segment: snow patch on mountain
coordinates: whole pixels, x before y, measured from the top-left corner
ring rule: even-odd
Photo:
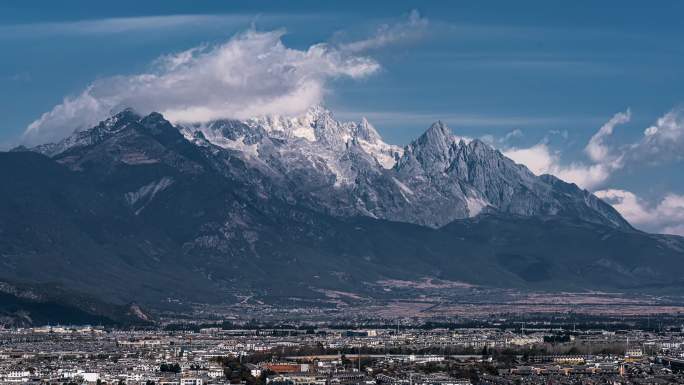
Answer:
[[[407,202],[410,202],[406,194],[410,195],[414,195],[415,193],[410,188],[400,181],[395,177],[392,177],[393,180],[399,188],[402,196]]]
[[[316,141],[316,136],[312,124],[314,119],[310,111],[303,116],[291,118],[280,116],[266,116],[249,119],[244,122],[250,127],[257,129],[262,128],[271,136],[278,138],[285,139],[300,138],[312,142]]]
[[[397,159],[403,155],[403,149],[397,146],[392,146],[380,141],[372,143],[365,140],[359,140],[358,142],[365,152],[372,156],[383,168],[388,169],[393,168],[397,161]]]
[[[243,152],[245,154],[254,157],[258,157],[258,144],[247,144],[245,141],[245,137],[241,137],[236,140],[233,140],[221,137],[207,137],[205,136],[207,140],[216,145],[225,149],[230,149]]]
[[[51,157],[58,155],[72,148],[87,146],[94,144],[106,137],[123,130],[130,124],[138,121],[141,117],[135,113],[132,109],[126,109],[121,112],[106,119],[93,128],[86,130],[80,130],[75,132],[58,142],[39,145],[33,148],[32,151],[38,152]]]
[[[148,203],[152,201],[157,194],[172,185],[174,181],[173,178],[168,177],[164,177],[159,180],[154,181],[142,186],[136,190],[125,194],[124,196],[127,202],[131,206],[136,206],[139,202],[143,204],[135,210],[135,214],[138,215]]]
[[[481,198],[477,197],[466,197],[466,202],[467,204],[469,217],[474,217],[478,215],[483,209],[489,205],[487,201]]]
[[[273,115],[257,117],[241,121],[231,121],[225,120],[199,124],[187,124],[180,127],[181,133],[189,140],[197,142],[198,132],[207,141],[221,148],[241,151],[249,157],[259,160],[277,170],[295,170],[309,168],[325,180],[327,174],[335,188],[352,185],[359,171],[356,167],[359,157],[368,159],[387,170],[391,169],[403,154],[403,148],[385,143],[372,125],[364,118],[359,122],[340,122],[334,119],[332,112],[321,106],[314,106],[301,116],[291,117]],[[357,153],[359,148],[366,154],[362,155]]]

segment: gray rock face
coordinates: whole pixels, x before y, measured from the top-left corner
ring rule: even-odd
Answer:
[[[270,193],[320,212],[342,217],[365,216],[438,228],[458,219],[473,217],[483,212],[494,212],[527,216],[563,216],[624,229],[632,228],[613,208],[588,192],[549,175],[535,176],[525,166],[517,164],[480,140],[465,141],[455,136],[443,121],[434,123],[418,138],[403,148],[385,143],[372,125],[365,118],[360,122],[338,122],[329,111],[317,105],[301,116],[292,118],[274,116],[254,118],[245,121],[220,120],[204,124],[186,124],[175,128],[190,142],[212,154],[216,166],[223,167],[225,175],[236,177],[219,159],[236,156],[260,174],[251,182],[262,184],[268,179]],[[142,118],[129,109],[86,131],[77,133],[59,143],[40,146],[34,150],[55,157],[62,157],[61,163],[69,164],[68,151],[74,148],[92,145],[128,127],[135,126],[142,130],[168,130],[172,127],[159,113]],[[183,159],[168,159],[162,154],[123,153],[112,150],[126,162],[159,162],[182,165],[190,168],[198,166]]]
[[[480,140],[466,142],[457,138],[443,122],[436,122],[422,135],[403,149],[386,143],[368,121],[342,123],[335,120],[331,112],[316,106],[301,117],[291,119],[279,117],[257,118],[243,122],[219,121],[204,125],[186,126],[179,128],[190,141],[200,132],[211,144],[243,154],[245,160],[263,168],[293,194],[293,198],[316,210],[339,216],[363,216],[424,225],[437,228],[455,220],[476,216],[483,210],[527,216],[544,216],[565,215],[591,222],[627,229],[632,228],[614,209],[586,191],[550,176],[535,176],[525,166],[517,164]]]

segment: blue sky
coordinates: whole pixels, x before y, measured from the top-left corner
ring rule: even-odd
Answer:
[[[276,38],[289,50],[285,59],[308,65],[314,88],[296,102],[321,99],[340,118],[356,120],[366,115],[388,142],[404,145],[422,132],[432,121],[443,119],[458,136],[481,137],[539,173],[548,171],[587,187],[618,207],[636,225],[647,230],[684,233],[684,178],[680,175],[684,153],[684,126],[681,109],[684,102],[683,2],[665,1],[646,7],[643,2],[617,1],[591,2],[508,1],[414,2],[405,1],[369,2],[193,1],[39,2],[22,0],[0,2],[0,116],[0,149],[25,141],[26,127],[70,97],[82,102],[83,91],[94,84],[99,99],[121,95],[136,75],[159,71],[160,60],[197,47],[210,52],[242,35],[242,48],[272,54],[271,46],[258,46],[260,39]],[[264,95],[250,89],[221,90],[212,90],[236,102],[235,109],[222,110],[225,114],[247,109],[239,101],[263,100]],[[287,81],[299,84],[303,80],[274,77],[273,82],[283,81],[286,86],[258,85],[269,96],[304,91],[287,87]],[[311,60],[311,46],[326,43],[325,62]],[[142,94],[137,102],[156,106],[147,99],[167,98],[163,91]],[[293,100],[287,97],[274,104],[276,110]],[[44,122],[39,142],[53,126]],[[260,79],[259,68],[251,68],[251,79]],[[259,35],[248,37],[243,34],[252,27]],[[180,96],[164,103],[184,103]],[[605,135],[595,136],[602,126]]]

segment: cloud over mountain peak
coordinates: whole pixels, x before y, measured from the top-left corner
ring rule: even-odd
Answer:
[[[89,127],[126,107],[132,107],[142,113],[158,111],[174,122],[204,122],[227,118],[240,119],[271,114],[293,116],[300,115],[310,107],[322,102],[332,79],[363,79],[380,70],[380,64],[365,53],[418,35],[428,22],[413,10],[406,20],[393,24],[385,24],[370,35],[350,42],[338,43],[319,42],[304,49],[287,47],[282,40],[286,30],[258,31],[253,27],[219,44],[197,46],[181,52],[163,56],[154,61],[150,72],[109,77],[94,81],[78,95],[65,97],[62,102],[26,127],[22,140],[24,144],[33,145],[58,140],[72,133]]]
[[[371,75],[381,67],[375,60],[336,49],[324,43],[312,45],[306,50],[288,48],[282,42],[283,31],[260,32],[251,29],[220,45],[199,47],[161,58],[152,72],[127,76],[118,76],[95,81],[78,96],[69,97],[29,125],[24,134],[24,141],[31,145],[61,138],[75,130],[86,128],[117,110],[131,106],[142,112],[161,111],[172,120],[195,122],[226,118],[239,118],[267,114],[295,115],[322,101],[328,80],[341,77],[357,79]]]

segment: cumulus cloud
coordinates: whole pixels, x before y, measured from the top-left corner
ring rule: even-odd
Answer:
[[[660,233],[680,235],[684,236],[684,195],[668,194],[659,202],[655,204],[649,204],[630,191],[615,189],[608,189],[606,190],[595,191],[595,195],[611,204],[632,224],[636,227],[641,229]]]
[[[607,180],[612,171],[611,166],[603,164],[587,164],[578,162],[574,162],[566,165],[562,164],[561,159],[560,152],[552,150],[547,144],[542,142],[527,148],[511,148],[503,150],[503,154],[517,162],[526,166],[536,175],[547,174],[551,174],[563,180],[574,183],[583,188],[590,189],[600,185]]]
[[[613,135],[615,127],[629,122],[631,118],[630,110],[617,113],[596,132],[591,138],[584,149],[589,162],[576,162],[566,165],[561,163],[560,152],[551,150],[546,143],[542,142],[528,148],[506,148],[503,152],[515,161],[526,165],[536,174],[547,173],[552,174],[567,181],[573,182],[584,188],[591,189],[601,186],[615,171],[626,167],[646,164],[655,165],[684,159],[684,108],[675,108],[661,117],[651,126],[645,129],[641,139],[633,143],[622,146],[616,146],[608,144],[608,139]]]
[[[527,148],[517,148],[513,147],[502,150],[504,154],[518,163],[525,164],[534,174],[552,174],[566,181],[575,183],[579,186],[586,189],[593,189],[604,183],[614,171],[623,167],[623,155],[613,153],[611,149],[606,145],[605,141],[613,132],[615,126],[628,122],[631,116],[630,111],[617,113],[593,135],[585,148],[585,152],[591,162],[573,162],[569,164],[563,164],[561,160],[561,153],[551,149],[545,141],[539,143]]]
[[[346,54],[323,44],[316,44],[305,50],[290,49],[281,42],[283,31],[260,32],[249,30],[220,45],[199,47],[159,59],[153,72],[129,76],[120,76],[98,80],[76,97],[69,97],[29,125],[24,136],[26,143],[33,144],[62,137],[75,130],[83,129],[108,116],[112,111],[126,107],[132,107],[141,112],[159,111],[173,121],[205,121],[221,118],[241,118],[264,114],[297,114],[322,100],[327,80],[339,77],[361,79],[379,70],[379,64],[371,58]]]
[[[542,142],[527,148],[516,148],[514,147],[503,150],[504,155],[510,158],[516,162],[526,166],[534,173],[538,175],[549,173],[549,171],[555,167],[559,160],[559,154],[551,150],[546,143]]]
[[[630,110],[616,114],[593,135],[583,150],[589,161],[566,164],[561,163],[560,152],[552,150],[544,141],[528,148],[510,148],[503,150],[504,154],[519,163],[525,164],[535,174],[549,173],[567,181],[573,182],[584,188],[594,189],[603,185],[617,169],[639,164],[659,164],[684,159],[684,111],[680,108],[669,112],[657,120],[655,124],[645,129],[642,138],[631,144],[620,146],[611,146],[608,141],[616,126],[630,121],[631,115]],[[669,193],[658,202],[652,203],[642,199],[632,192],[619,189],[604,189],[594,192],[595,195],[611,204],[631,223],[638,228],[648,231],[669,234],[684,235],[684,195]]]
[[[597,163],[616,160],[616,157],[611,155],[610,147],[605,142],[606,138],[612,135],[615,126],[629,122],[631,118],[631,113],[629,109],[625,112],[621,112],[616,114],[595,133],[591,138],[585,148],[585,151],[591,160]]]
[[[684,108],[675,108],[667,113],[656,121],[655,124],[645,129],[641,140],[633,144],[626,150],[629,161],[644,162],[651,164],[657,164],[674,161],[680,161],[684,159]]]
[[[62,102],[30,124],[23,135],[23,143],[31,145],[57,140],[75,131],[89,127],[120,109],[130,106],[142,113],[159,111],[172,121],[202,122],[222,118],[244,118],[269,114],[298,115],[311,106],[322,102],[330,80],[338,78],[361,79],[376,73],[381,68],[377,61],[361,52],[401,40],[412,30],[427,23],[417,12],[412,12],[407,21],[394,26],[383,26],[371,38],[343,45],[320,43],[303,50],[286,47],[282,41],[283,31],[258,32],[252,29],[233,37],[223,44],[201,46],[157,59],[150,72],[136,75],[111,77],[95,81],[78,95],[67,97]]]
[[[502,139],[502,141],[506,143],[514,139],[520,138],[524,136],[524,135],[523,131],[517,128],[506,133]]]

